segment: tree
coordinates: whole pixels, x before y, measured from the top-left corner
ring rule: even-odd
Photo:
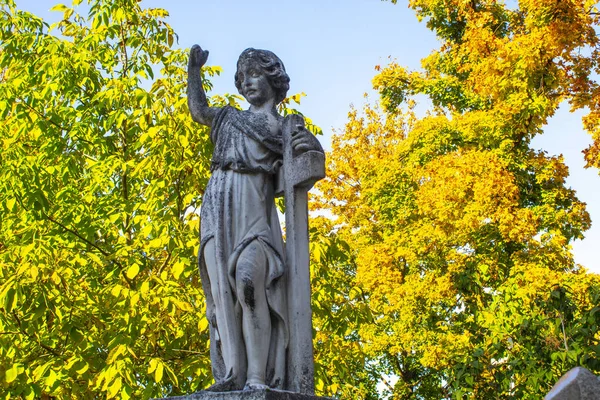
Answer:
[[[115,398],[145,398],[189,392],[210,383],[207,324],[196,266],[199,218],[196,211],[209,174],[210,147],[207,130],[195,125],[188,116],[185,93],[186,51],[173,49],[175,34],[163,19],[168,13],[161,9],[142,9],[136,0],[90,2],[87,18],[61,4],[52,9],[63,14],[63,19],[51,27],[34,15],[17,10],[12,0],[0,5],[0,104],[2,145],[0,195],[2,210],[0,233],[0,376],[4,397]],[[213,102],[235,102],[235,97],[212,97]],[[219,68],[204,68],[203,73],[213,76]]]
[[[364,351],[377,366],[381,376],[396,376],[397,384],[388,386],[388,393],[396,398],[540,398],[565,371],[578,364],[598,373],[600,366],[599,308],[600,278],[574,263],[569,243],[583,235],[590,222],[585,206],[565,184],[568,171],[561,158],[530,149],[529,144],[563,100],[570,100],[574,106],[593,103],[585,89],[593,86],[592,75],[596,54],[580,56],[579,49],[595,49],[596,11],[587,3],[521,2],[515,10],[496,2],[444,2],[423,0],[409,4],[439,37],[442,47],[423,61],[423,72],[409,72],[395,62],[386,67],[373,79],[384,109],[367,105],[362,113],[352,110],[343,133],[335,137],[329,157],[329,179],[319,186],[322,196],[313,207],[329,209],[336,218],[336,236],[348,243],[356,260],[356,286],[365,291],[364,300],[373,315],[373,323],[363,323],[357,328]],[[418,119],[413,108],[418,95],[426,95],[433,106],[427,115]],[[587,150],[588,160],[594,160],[593,149]]]
[[[12,0],[0,4],[0,103],[2,152],[0,156],[2,218],[0,222],[0,379],[3,398],[148,398],[189,393],[208,386],[212,382],[204,301],[196,265],[200,205],[209,174],[211,151],[208,130],[193,123],[187,109],[186,86],[187,50],[174,49],[175,33],[165,21],[166,10],[141,8],[138,1],[90,1],[87,18],[77,13],[78,0],[70,7],[58,4],[52,10],[63,13],[62,21],[50,26],[36,16],[18,10]],[[313,246],[323,250],[316,262],[315,286],[317,335],[317,379],[321,393],[367,391],[376,381],[363,379],[364,357],[357,343],[327,342],[328,332],[342,330],[327,317],[336,306],[335,320],[348,324],[354,320],[351,309],[329,283],[317,279],[318,274],[340,278],[349,262],[336,241],[318,245],[319,235],[315,230]],[[236,94],[210,97],[211,104],[239,106]],[[280,113],[294,113],[291,103],[299,103],[303,94],[295,94],[282,101]],[[221,72],[220,67],[206,67],[201,70],[207,90],[211,88],[208,77]],[[325,377],[333,368],[341,371],[332,382]],[[307,117],[307,126],[314,134],[321,131]]]
[[[588,167],[599,167],[600,135],[600,88],[595,78],[599,71],[600,51],[596,29],[600,21],[597,4],[589,0],[577,0],[564,3],[551,0],[525,0],[509,5],[496,1],[447,2],[436,0],[415,0],[409,4],[420,20],[426,20],[428,28],[435,32],[442,45],[422,62],[426,74],[411,74],[394,63],[381,73],[374,83],[391,107],[400,103],[405,95],[420,93],[429,95],[434,104],[459,112],[481,110],[497,112],[499,117],[515,121],[510,127],[516,135],[523,135],[524,139],[541,132],[540,128],[563,101],[568,101],[573,110],[587,107],[589,114],[583,118],[584,127],[592,136],[594,143],[584,151]]]

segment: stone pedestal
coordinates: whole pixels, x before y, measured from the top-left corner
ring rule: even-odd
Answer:
[[[203,391],[188,395],[182,396],[170,397],[161,400],[331,400],[333,399],[318,396],[301,394],[292,392],[269,389],[264,389],[262,390],[242,391],[222,392],[218,393],[214,392]]]

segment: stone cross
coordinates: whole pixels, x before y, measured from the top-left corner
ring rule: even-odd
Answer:
[[[283,142],[284,146],[282,180],[285,199],[286,243],[287,292],[289,327],[289,343],[287,363],[287,390],[305,394],[314,394],[314,370],[313,359],[311,297],[309,262],[308,207],[308,192],[315,182],[325,177],[325,157],[323,152],[314,150],[295,155],[291,145],[292,133],[297,126],[304,126],[304,120],[300,115],[292,114],[286,117],[283,124]]]

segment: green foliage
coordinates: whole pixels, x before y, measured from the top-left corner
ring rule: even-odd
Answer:
[[[207,182],[212,149],[207,129],[194,123],[189,116],[186,97],[187,51],[173,48],[176,35],[163,19],[169,14],[163,9],[142,9],[136,0],[115,1],[90,1],[87,17],[79,15],[75,6],[56,5],[52,10],[63,14],[62,21],[50,26],[34,15],[18,10],[12,0],[0,4],[0,138],[2,149],[0,157],[2,218],[0,228],[0,385],[4,398],[147,398],[190,393],[212,383],[204,300],[195,263],[198,249],[199,213],[203,190]],[[343,300],[322,299],[315,313],[319,323],[327,327],[331,307]],[[210,97],[211,104],[239,107],[237,94]],[[322,392],[350,391],[340,378],[321,388]],[[284,114],[295,112],[289,104],[300,103],[301,93],[285,99],[279,110]],[[206,90],[212,88],[207,78],[221,72],[221,67],[205,67],[202,71]],[[349,383],[360,363],[342,365]],[[339,357],[344,354],[331,347],[317,351]],[[344,257],[334,246],[323,250],[336,257]],[[317,296],[330,295],[329,287],[319,289]],[[309,129],[317,134],[321,130],[307,119]],[[352,319],[350,310],[346,309],[339,319]],[[318,264],[323,271],[330,266],[319,258]],[[356,342],[347,351],[360,354]],[[325,375],[329,365],[319,370]]]
[[[196,270],[199,218],[197,211],[207,179],[211,151],[207,130],[194,125],[188,115],[185,93],[187,52],[173,49],[175,34],[162,19],[168,14],[162,9],[142,9],[136,1],[91,1],[87,18],[81,16],[72,8],[60,4],[52,9],[63,14],[63,19],[52,27],[30,14],[17,10],[12,0],[0,5],[0,116],[1,162],[0,202],[3,206],[0,233],[0,382],[6,397],[34,398],[47,395],[63,398],[145,398],[190,392],[211,382],[203,299]],[[203,73],[218,74],[218,69],[207,68]]]

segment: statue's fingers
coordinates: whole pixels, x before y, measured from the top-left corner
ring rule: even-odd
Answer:
[[[198,56],[198,58],[200,62],[201,65],[204,65],[206,62],[208,58],[209,53],[208,50],[201,50],[201,51]]]
[[[306,141],[308,140],[307,136],[301,132],[296,132],[298,133],[292,133],[292,143],[296,143]]]
[[[292,141],[292,147],[296,150],[307,150],[309,147],[310,149],[310,142],[302,138],[295,141]]]
[[[197,45],[194,45],[190,51],[190,60],[193,64],[197,64],[201,63],[202,57],[202,52],[201,48]]]
[[[311,146],[308,144],[304,144],[304,143],[295,148],[298,151],[307,151],[311,149]]]
[[[306,128],[305,127],[301,125],[297,125],[295,129],[292,131],[292,135],[299,135],[303,136],[310,135],[310,132],[306,130]]]

